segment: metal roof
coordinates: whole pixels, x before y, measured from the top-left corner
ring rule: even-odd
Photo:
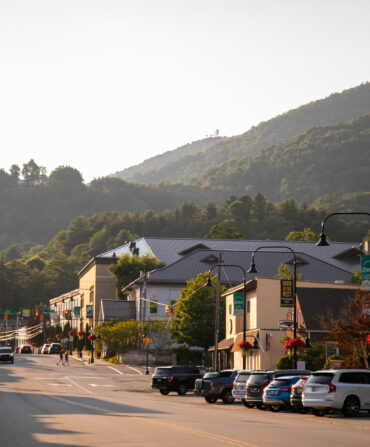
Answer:
[[[313,242],[291,241],[249,240],[227,239],[182,238],[143,237],[134,241],[135,245],[139,250],[139,256],[148,254],[157,258],[164,262],[167,266],[183,258],[193,246],[195,251],[201,244],[207,247],[211,250],[247,251],[252,252],[262,246],[287,246],[297,253],[302,253],[352,273],[360,268],[360,258],[355,256],[349,257],[341,257],[340,254],[350,251],[352,247],[359,248],[359,243],[351,242],[330,242],[330,246],[318,247]],[[98,255],[97,258],[110,258],[115,256],[120,257],[124,254],[132,254],[129,242],[121,246]]]
[[[216,265],[214,259],[221,253],[223,265],[228,264],[233,264],[241,267],[221,267],[221,282],[229,287],[242,283],[244,274],[243,269],[247,272],[250,266],[252,255],[252,251],[210,250],[198,250],[161,269],[155,270],[151,273],[147,283],[184,283],[191,279],[195,279],[198,274],[207,272],[211,267]],[[297,262],[297,274],[302,274],[302,279],[307,280],[321,282],[342,282],[347,283],[351,277],[351,273],[312,257],[302,253],[297,253],[297,257],[304,262]],[[281,263],[285,263],[292,269],[289,263],[292,259],[292,253],[268,252],[260,251],[255,256],[255,263],[258,274],[252,274],[246,273],[246,280],[248,281],[258,277],[273,277],[277,275],[278,268]],[[217,268],[212,268],[212,273],[216,274]]]

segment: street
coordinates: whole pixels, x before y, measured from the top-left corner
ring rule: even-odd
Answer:
[[[0,364],[0,396],[1,420],[0,447],[67,446],[179,446],[294,447],[298,446],[343,447],[359,447],[369,445],[370,433],[370,415],[365,414],[353,419],[335,415],[324,417],[288,412],[273,413],[256,409],[247,409],[239,403],[228,405],[218,403],[211,405],[191,393],[181,397],[174,393],[164,396],[150,389],[151,376],[145,375],[145,368],[111,364],[100,361],[89,365],[71,357],[69,366],[56,365],[59,356],[47,355],[15,355],[15,364]]]

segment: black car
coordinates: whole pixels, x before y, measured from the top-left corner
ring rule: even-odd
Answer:
[[[233,370],[230,369],[217,372],[206,373],[202,380],[196,379],[194,392],[198,395],[204,397],[207,403],[215,403],[219,398],[225,403],[230,403],[234,402],[234,397],[232,393],[234,381],[238,373],[238,370]]]
[[[61,344],[59,343],[52,343],[50,346],[49,351],[48,349],[48,354],[59,354],[61,351]]]
[[[253,405],[260,409],[265,409],[265,406],[263,402],[263,392],[265,387],[275,378],[281,376],[295,376],[299,375],[306,376],[311,374],[311,372],[306,370],[298,370],[290,369],[292,370],[284,369],[286,370],[263,371],[252,374],[249,378],[246,384],[246,394],[245,399],[247,403],[252,405],[245,405],[249,407]]]
[[[0,347],[0,361],[14,363],[14,355],[13,351],[11,347]]]
[[[22,354],[32,354],[32,349],[30,345],[22,345],[19,349],[19,353]]]
[[[190,366],[165,366],[156,368],[152,377],[152,388],[158,388],[161,394],[166,395],[171,391],[175,391],[180,395],[185,395],[188,390],[193,390],[195,381],[198,378],[202,377],[207,371],[204,367],[192,365]]]
[[[296,384],[292,386],[290,397],[290,404],[294,410],[298,412],[302,412],[302,413],[307,411],[307,408],[303,407],[302,398],[303,385],[308,378],[308,376],[303,376]]]

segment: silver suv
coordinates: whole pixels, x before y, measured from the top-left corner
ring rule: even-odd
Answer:
[[[315,415],[320,416],[324,415],[329,410],[341,410],[346,417],[354,417],[358,415],[360,410],[370,410],[370,371],[365,369],[342,369],[340,370],[324,370],[314,372],[307,380],[303,386],[303,394],[302,401],[304,407],[312,408]]]
[[[251,374],[255,372],[256,371],[250,370],[252,371],[246,370],[240,370],[237,375],[233,383],[233,387],[232,394],[235,399],[241,399],[242,403],[246,406],[248,406],[245,399],[246,391],[246,383],[248,380]]]

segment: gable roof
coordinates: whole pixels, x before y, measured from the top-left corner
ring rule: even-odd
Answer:
[[[304,254],[333,265],[339,268],[347,271],[353,273],[360,268],[360,259],[358,255],[359,244],[352,242],[330,242],[330,246],[318,247],[313,242],[293,241],[248,240],[228,239],[181,238],[142,237],[142,238],[135,240],[135,248],[139,250],[139,256],[148,254],[157,258],[164,262],[167,266],[177,261],[185,256],[189,253],[205,246],[211,250],[218,251],[228,250],[233,251],[247,251],[252,252],[262,246],[279,246],[284,245],[289,247],[296,253]],[[125,254],[132,254],[131,242],[127,242],[126,244],[98,255],[97,258],[112,258],[114,253],[118,258]],[[349,256],[340,256],[344,252],[349,254]],[[351,250],[354,246],[355,250]]]
[[[317,331],[326,331],[327,330],[323,324],[323,321],[328,324],[332,321],[341,319],[348,308],[349,303],[353,300],[357,292],[357,289],[329,288],[303,288],[297,287],[297,296],[303,317],[307,330]]]
[[[232,287],[241,283],[245,272],[247,281],[253,280],[256,276],[261,277],[274,277],[277,273],[278,268],[281,263],[287,263],[291,258],[291,253],[269,252],[258,252],[255,257],[255,262],[258,273],[254,274],[247,273],[250,266],[252,256],[252,252],[248,251],[212,250],[198,250],[161,269],[152,271],[148,280],[148,284],[159,283],[174,283],[185,284],[187,280],[194,279],[200,273],[207,273],[214,263],[208,263],[206,259],[213,256],[217,257],[221,253],[222,261],[222,265],[231,264],[235,266],[221,269],[221,282],[229,287]],[[300,253],[299,257],[305,262],[297,263],[297,274],[302,274],[303,279],[320,282],[348,282],[351,276],[351,273],[319,260],[304,254]],[[216,268],[212,268],[212,273],[216,274]]]

